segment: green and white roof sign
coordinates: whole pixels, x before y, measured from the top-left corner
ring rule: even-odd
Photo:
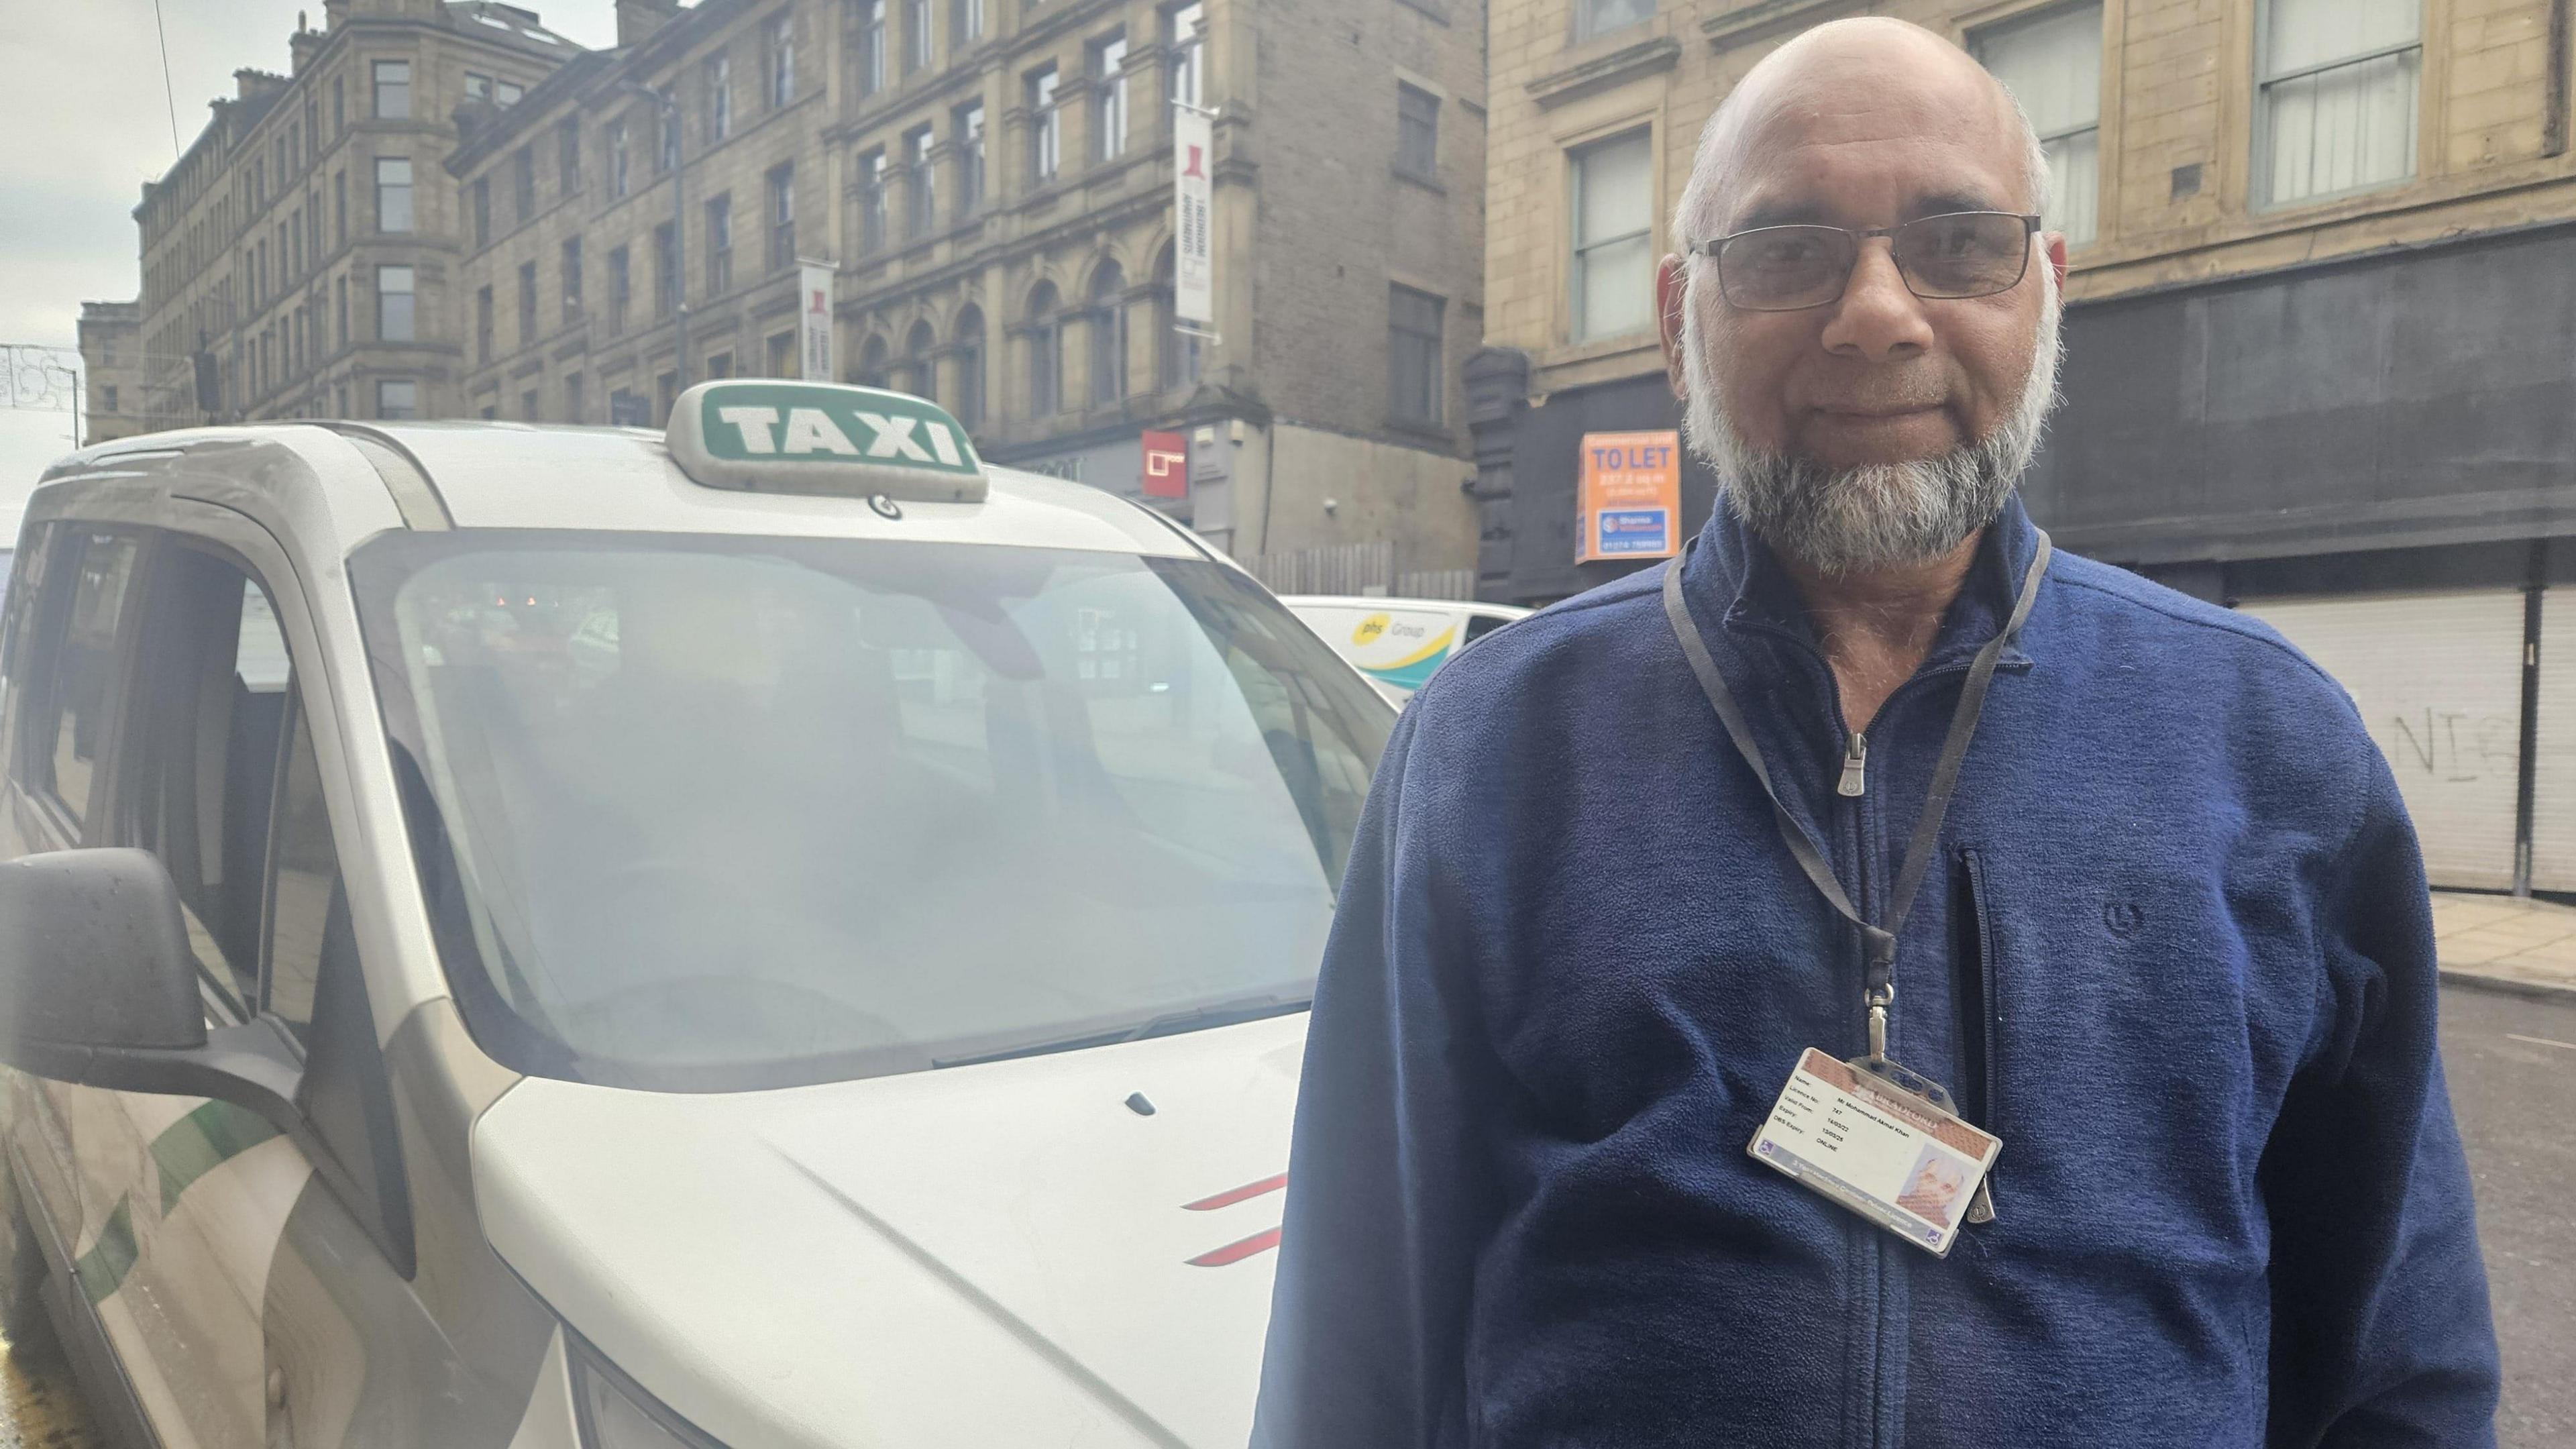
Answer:
[[[887,390],[831,383],[758,379],[710,381],[691,387],[678,398],[666,429],[666,446],[683,471],[701,485],[733,489],[937,501],[980,502],[987,490],[982,465],[964,428],[947,412],[925,399]]]

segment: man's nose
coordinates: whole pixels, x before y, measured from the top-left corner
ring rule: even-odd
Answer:
[[[1920,301],[1906,285],[1885,238],[1864,239],[1851,276],[1825,327],[1822,340],[1829,352],[1855,354],[1872,361],[1902,359],[1930,349],[1932,330]]]

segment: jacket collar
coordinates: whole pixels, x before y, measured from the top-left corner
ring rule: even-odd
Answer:
[[[1797,586],[1770,547],[1750,531],[1721,492],[1717,508],[1683,566],[1686,594],[1703,620],[1722,602],[1722,627],[1739,639],[1756,634],[1776,634],[1813,651],[1818,648]],[[1965,664],[2009,619],[2017,589],[2037,549],[2037,531],[2015,490],[1986,529],[1960,594],[1947,612],[1919,673]],[[1999,655],[1998,668],[2025,669],[2033,662],[2018,639]]]

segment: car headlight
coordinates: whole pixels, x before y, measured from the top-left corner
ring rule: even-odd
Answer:
[[[565,1336],[572,1389],[583,1449],[724,1449],[721,1445],[651,1395],[579,1335],[566,1328]]]

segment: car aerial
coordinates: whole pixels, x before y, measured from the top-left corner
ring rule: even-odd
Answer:
[[[1241,1445],[1251,1423],[1305,1017],[1342,863],[1394,711],[1256,582],[1160,515],[1095,489],[983,464],[955,420],[920,398],[835,384],[726,380],[683,392],[665,433],[507,424],[279,424],[158,434],[90,448],[50,468],[29,506],[0,630],[0,1052],[9,1080],[10,1323],[49,1314],[110,1432],[141,1445],[641,1449],[719,1445]]]
[[[1353,595],[1287,595],[1281,601],[1398,704],[1417,691],[1440,666],[1470,644],[1533,612],[1518,606],[1480,602]]]

